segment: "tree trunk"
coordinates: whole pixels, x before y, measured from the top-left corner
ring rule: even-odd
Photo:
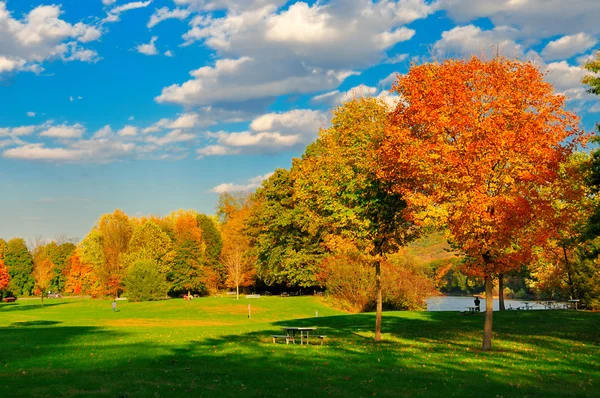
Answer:
[[[236,300],[239,300],[239,283],[237,283],[236,286]]]
[[[491,350],[492,346],[492,332],[493,310],[493,287],[491,275],[485,275],[486,304],[486,308],[484,330],[482,350]]]
[[[382,312],[382,297],[381,274],[381,269],[380,260],[378,257],[375,262],[376,278],[376,288],[377,298],[376,311],[375,340],[376,342],[381,341],[381,334]]]
[[[571,294],[571,299],[577,299],[575,290],[575,286],[572,277],[571,272],[571,268],[569,263],[566,248],[563,244],[562,250],[563,248],[563,252],[565,264],[565,269],[567,270],[568,282]]]
[[[41,296],[41,305],[43,308],[44,302],[43,297],[44,293],[42,291]]]
[[[503,281],[504,276],[501,272],[499,275],[499,310],[501,311],[505,311],[504,292],[504,279]]]

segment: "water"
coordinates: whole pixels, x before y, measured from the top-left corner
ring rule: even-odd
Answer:
[[[426,300],[428,311],[467,311],[469,307],[474,307],[474,297],[438,296],[440,297],[432,297]],[[535,310],[543,310],[545,308],[542,302],[538,302],[531,300],[519,300],[505,299],[505,307],[508,311],[509,308],[516,309],[518,308],[525,309],[525,303],[528,303],[529,307]],[[486,302],[485,298],[480,298],[480,307],[483,312],[485,309]],[[493,304],[494,311],[499,311],[499,303],[497,298],[495,298]]]

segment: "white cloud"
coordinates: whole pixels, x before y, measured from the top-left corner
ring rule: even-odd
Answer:
[[[97,27],[80,22],[72,24],[60,18],[62,13],[60,6],[54,5],[47,6],[43,5],[34,8],[20,20],[13,17],[5,2],[0,1],[0,35],[2,42],[0,49],[0,72],[29,71],[40,73],[43,69],[40,64],[47,60],[60,59],[67,61],[82,61],[89,62],[97,58],[95,51],[84,48],[78,43],[87,43],[100,38],[101,32]]]
[[[72,125],[62,124],[63,125],[52,126],[38,134],[43,137],[47,137],[65,139],[81,138],[85,131],[85,127],[80,124],[76,124]]]
[[[600,2],[592,0],[460,0],[441,0],[435,4],[436,8],[447,10],[449,15],[455,20],[462,23],[481,18],[488,18],[497,26],[507,25],[515,27],[521,33],[521,37],[534,38],[552,37],[559,35],[571,35],[583,32],[593,35],[600,34],[600,25],[597,17],[600,13]]]
[[[162,146],[173,143],[187,142],[197,138],[196,134],[186,133],[179,129],[177,129],[170,132],[162,137],[148,136],[146,139],[147,142]]]
[[[285,68],[276,67],[279,71],[275,72],[276,76],[265,74],[260,69],[262,64],[249,57],[244,57],[237,59],[223,59],[216,61],[215,67],[203,67],[190,73],[195,78],[180,85],[174,85],[164,88],[160,96],[156,97],[156,101],[160,103],[174,103],[187,106],[204,105],[226,102],[243,102],[254,99],[270,98],[289,93],[305,93],[318,90],[323,87],[334,87],[340,84],[345,78],[355,73],[348,71],[325,71],[317,69],[298,71],[298,76],[291,76]],[[246,76],[258,73],[252,80],[241,80],[240,76]]]
[[[300,144],[307,144],[316,138],[320,129],[329,126],[328,113],[312,110],[293,110],[288,112],[265,114],[253,120],[248,131],[236,132],[228,132],[222,131],[215,133],[209,133],[209,137],[217,139],[216,145],[209,145],[197,151],[200,156],[240,154],[245,153],[274,153],[285,150]]]
[[[197,150],[197,154],[201,157],[206,156],[214,156],[231,155],[240,153],[240,150],[231,148],[221,145],[210,145]]]
[[[272,172],[264,175],[258,176],[251,178],[244,184],[240,184],[224,183],[216,186],[211,189],[210,192],[219,194],[229,192],[245,192],[252,191],[259,187],[263,181],[267,179],[273,175]]]
[[[169,124],[167,128],[174,129],[183,129],[192,128],[200,124],[199,115],[194,113],[184,113],[174,121]]]
[[[169,50],[168,50],[164,52],[164,55],[168,57],[172,57],[175,55]]]
[[[151,17],[147,25],[148,28],[152,28],[162,21],[169,19],[176,19],[181,20],[185,19],[189,16],[191,12],[187,9],[177,8],[171,10],[167,7],[161,7],[163,8],[156,9],[154,13]]]
[[[29,144],[6,150],[2,153],[5,158],[34,161],[58,162],[75,163],[108,163],[123,158],[133,156],[135,145],[131,143],[112,142],[108,140],[100,139],[93,139],[74,142],[69,147],[55,147],[49,148],[40,143],[34,144]]]
[[[159,103],[174,103],[189,107],[208,105],[226,107],[235,104],[239,107],[251,105],[262,110],[277,96],[296,93],[301,94],[334,89],[356,70],[368,67],[390,58],[386,53],[401,41],[410,39],[415,32],[403,25],[425,17],[435,10],[424,0],[374,1],[368,0],[333,0],[326,3],[319,2],[309,5],[305,2],[296,2],[287,8],[278,9],[286,2],[261,1],[247,2],[225,1],[217,2],[228,12],[222,17],[217,18],[213,15],[199,14],[191,21],[191,29],[183,36],[187,45],[200,40],[221,58],[214,64],[191,72],[192,79],[166,87],[156,99]],[[176,4],[204,9],[214,2],[196,1],[181,1]]]
[[[240,12],[246,10],[261,8],[268,6],[272,6],[277,8],[285,4],[289,0],[212,0],[174,0],[175,4],[182,6],[186,6],[195,11],[208,11],[227,10],[235,12]]]
[[[443,57],[450,55],[469,56],[469,55],[484,56],[489,58],[493,57],[496,50],[499,50],[500,54],[510,57],[522,57],[524,52],[523,47],[515,42],[515,39],[518,35],[518,31],[513,28],[506,26],[500,26],[490,30],[485,30],[473,25],[457,26],[450,30],[442,33],[442,38],[434,44],[433,48],[438,56]]]
[[[130,125],[126,125],[116,133],[121,137],[131,137],[136,136],[138,132],[138,128],[134,126]]]
[[[370,97],[379,91],[377,88],[368,86],[361,84],[361,85],[354,87],[349,90],[345,92],[341,92],[337,90],[316,96],[312,98],[313,101],[323,103],[332,106],[338,105],[348,101],[354,98],[361,97]]]
[[[386,88],[391,88],[391,87],[396,81],[398,76],[398,72],[393,72],[385,78],[380,80],[378,83],[378,86]]]
[[[99,139],[112,137],[115,134],[110,126],[111,125],[107,125],[96,131],[93,135],[93,139]]]
[[[106,6],[114,4],[117,1],[115,0],[102,0],[102,4]]]
[[[13,144],[13,141],[9,140],[0,140],[0,148],[5,148],[3,147],[9,146]]]
[[[561,61],[559,62],[554,62],[546,65],[547,75],[544,77],[547,81],[554,85],[557,93],[564,94],[570,100],[592,100],[596,98],[594,95],[587,93],[586,88],[581,82],[584,76],[590,72],[578,66],[571,66],[565,61]]]
[[[121,13],[131,10],[148,7],[152,2],[152,0],[147,1],[139,1],[131,2],[115,7],[108,11],[107,16],[103,20],[103,22],[110,22],[110,23],[119,21]]]
[[[158,51],[155,45],[155,43],[158,38],[157,36],[153,36],[151,39],[150,43],[146,44],[142,44],[137,46],[136,49],[138,52],[147,55],[157,55]]]
[[[34,112],[29,111],[31,112],[27,112],[27,116],[30,117],[35,117],[36,115],[36,113]]]
[[[584,33],[579,33],[575,35],[566,35],[554,41],[549,42],[541,52],[542,57],[548,60],[567,59],[591,49],[597,42],[595,38],[588,34]]]

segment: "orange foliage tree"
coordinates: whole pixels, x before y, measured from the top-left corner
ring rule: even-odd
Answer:
[[[492,276],[512,270],[531,261],[534,246],[542,244],[548,237],[542,222],[553,214],[552,191],[545,189],[560,178],[560,166],[585,139],[576,116],[564,109],[565,97],[555,94],[552,85],[544,81],[543,75],[534,64],[498,57],[485,61],[474,57],[468,60],[449,60],[412,67],[406,75],[399,77],[393,88],[402,99],[394,112],[392,124],[387,130],[386,139],[380,153],[382,167],[379,177],[394,183],[395,190],[405,196],[412,219],[417,223],[446,225],[450,241],[466,255],[468,271],[484,277],[486,288],[486,314],[482,349],[491,349],[492,327]]]
[[[93,266],[83,263],[77,251],[67,259],[65,268],[62,274],[66,276],[66,280],[64,290],[67,293],[73,293],[77,295],[91,295],[94,293],[93,288],[97,283],[97,278],[95,275]]]
[[[226,285],[231,288],[236,288],[236,298],[239,299],[239,286],[248,286],[253,283],[256,272],[254,265],[254,259],[250,252],[250,238],[246,231],[246,222],[250,214],[250,202],[248,197],[244,196],[235,197],[229,194],[222,194],[220,200],[220,206],[219,211],[221,218],[226,221],[222,226],[222,235],[223,245],[221,253],[221,259],[225,267],[227,274]]]
[[[45,258],[36,264],[33,271],[33,276],[35,280],[35,285],[38,290],[39,289],[43,307],[43,301],[44,295],[49,287],[51,283],[54,276],[54,270],[55,266],[49,258]]]
[[[4,290],[8,285],[10,280],[9,272],[2,259],[0,257],[0,291]]]

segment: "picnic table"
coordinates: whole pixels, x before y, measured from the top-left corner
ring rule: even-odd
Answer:
[[[474,314],[478,312],[478,307],[466,307],[469,309],[469,313],[472,314]]]
[[[556,301],[554,300],[546,300],[548,301],[543,301],[542,304],[543,304],[545,309],[551,309],[555,308],[556,304]]]
[[[579,299],[572,299],[567,301],[569,301],[569,303],[573,303],[570,305],[574,305],[576,311],[577,309],[578,311],[578,302],[581,300]]]
[[[310,332],[317,329],[314,327],[282,327],[282,329],[286,331],[286,335],[289,336],[289,340],[291,340],[295,345],[295,337],[298,332],[300,332],[300,344],[303,345],[305,341],[308,346],[309,342],[309,336]]]
[[[528,302],[523,302],[524,306],[525,304],[525,309],[528,310],[533,308],[533,305],[529,305],[531,304]]]

